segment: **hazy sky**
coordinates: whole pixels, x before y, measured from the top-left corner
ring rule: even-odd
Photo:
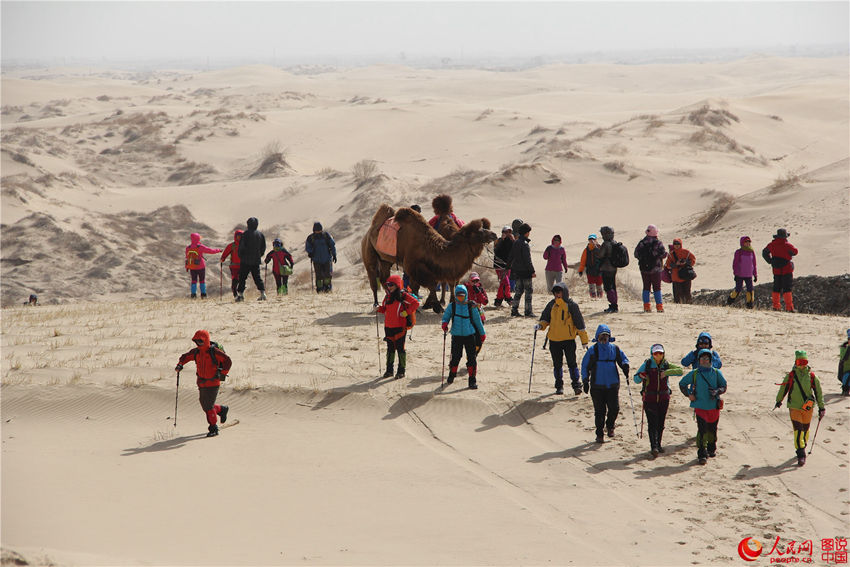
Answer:
[[[54,2],[2,0],[2,60],[49,60],[59,58],[126,60],[198,58],[309,61],[325,57],[385,56],[388,61],[398,61],[401,53],[409,57],[433,56],[456,57],[559,55],[584,52],[659,49],[749,48],[775,46],[850,45],[848,2],[410,2]]]

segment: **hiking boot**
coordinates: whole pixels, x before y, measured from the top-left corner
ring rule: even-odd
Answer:
[[[526,317],[536,317],[534,313],[530,312],[527,312],[523,315]]]
[[[657,448],[652,448],[651,451],[651,455],[653,459],[657,458],[657,457],[659,453],[659,449]]]
[[[556,388],[555,394],[559,395],[563,395],[564,394],[564,390],[563,387],[560,387]]]
[[[494,307],[499,307],[502,305],[503,299],[499,298],[496,298],[494,302]]]
[[[217,425],[209,425],[208,429],[208,433],[205,437],[213,437],[218,435],[219,433],[219,429]]]
[[[604,443],[604,436],[600,433],[601,434],[597,434],[596,437],[595,442],[600,444],[603,443]]]
[[[195,293],[191,293],[190,297],[191,299],[195,299],[197,298],[197,294]]]
[[[450,369],[450,372],[446,380],[447,384],[452,384],[454,380],[457,375],[457,367],[455,367]]]
[[[737,297],[737,296],[734,297],[730,295],[730,296],[727,297],[726,304],[727,306],[732,305],[735,301]]]
[[[657,448],[658,452],[663,454],[664,452],[665,454],[665,449],[661,446],[659,445]]]
[[[260,294],[259,298],[258,296],[258,301],[263,301],[267,300],[267,295],[266,297],[265,291],[261,291]]]
[[[405,368],[399,368],[395,376],[396,379],[400,379],[405,377]]]
[[[707,457],[712,458],[716,456],[716,445],[712,444],[709,444],[707,448]]]
[[[607,434],[609,438],[613,438],[614,436],[614,427],[609,427],[607,430]]]
[[[235,299],[235,302],[243,302],[244,300],[244,295],[240,293],[240,294],[237,295]]]
[[[479,389],[478,388],[476,378],[473,377],[468,380],[468,389],[473,390]]]
[[[201,295],[202,300],[207,298],[207,294],[202,292]]]
[[[618,306],[613,304],[609,304],[609,307],[602,312],[606,313],[618,313]]]
[[[659,304],[656,304],[656,311],[660,313],[664,312],[664,308],[663,304]]]
[[[519,317],[520,315],[518,311],[516,310],[512,310],[510,314],[512,318],[513,317]]]
[[[221,408],[219,415],[220,420],[223,425],[227,420],[227,416],[229,411],[229,406],[225,405],[222,405]]]
[[[754,308],[754,304],[751,300],[750,302],[746,302],[746,306],[748,309],[752,309]]]
[[[716,456],[716,450],[709,450],[706,457],[713,458]]]
[[[806,461],[806,457],[805,448],[800,448],[796,449],[796,454],[798,461],[798,466],[802,466],[804,465]]]
[[[573,386],[572,387],[575,395],[581,395],[582,391],[582,388],[580,383],[575,383],[571,385]]]
[[[385,378],[389,378],[393,377],[394,373],[394,371],[392,367],[388,367],[382,377]]]
[[[643,306],[643,312],[646,313],[651,313],[652,309],[651,308],[651,304],[649,303],[644,303]]]
[[[699,457],[698,459],[698,463],[701,465],[705,465],[707,462],[707,458],[705,457]]]
[[[513,299],[511,296],[507,296],[506,298],[505,296],[505,302],[509,303],[508,304],[512,303]]]

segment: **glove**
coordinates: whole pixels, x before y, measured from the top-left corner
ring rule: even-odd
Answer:
[[[175,371],[179,372],[183,369],[183,365],[178,363],[175,368]]]
[[[534,325],[534,330],[536,331],[541,329],[541,325],[539,323]]]
[[[756,282],[758,281],[758,277],[756,276],[754,276],[753,281]]]
[[[408,315],[409,314],[405,311],[401,311],[400,314],[401,317],[406,318]]]
[[[818,418],[819,420],[823,418],[824,417],[826,413],[826,409],[824,408],[822,409],[820,409],[818,413]]]
[[[589,391],[590,385],[588,380],[584,380],[582,383],[583,391],[584,393],[588,393]]]
[[[448,324],[447,322],[443,322],[441,325],[441,327],[445,334],[448,330]]]
[[[486,335],[481,335],[480,338],[480,340],[482,344],[484,343],[486,339]]]
[[[777,401],[775,404],[774,409],[777,409],[781,407],[782,403],[781,401]]]
[[[583,274],[584,273],[580,271],[579,273],[578,271],[578,275],[580,278]]]
[[[628,377],[630,368],[629,365],[624,365],[622,369],[625,376]]]
[[[337,258],[335,255],[332,259],[333,263],[336,263],[337,262]]]
[[[308,258],[311,260],[313,259],[313,255],[312,254],[308,254]]]
[[[213,379],[217,379],[223,381],[226,379],[226,375],[224,374],[219,370],[215,373]]]

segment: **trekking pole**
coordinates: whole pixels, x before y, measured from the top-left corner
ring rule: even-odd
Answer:
[[[177,425],[178,398],[179,394],[179,382],[180,372],[178,369],[177,374],[177,383],[175,397],[175,402],[174,423],[174,427],[178,426]]]
[[[640,433],[639,438],[642,439],[643,430],[644,418],[644,411],[643,404],[642,402],[641,413],[641,418]]]
[[[626,380],[628,389],[630,404],[633,416],[634,425],[636,432],[636,436],[639,436],[638,427],[633,401],[630,385],[630,381],[628,376],[625,376]]]
[[[529,384],[528,393],[531,393],[532,378],[534,358],[534,353],[536,345],[536,338],[538,329],[535,328],[533,341],[531,361],[531,366],[529,376]]]
[[[310,285],[312,286],[314,281],[313,263],[312,259],[310,259],[310,263],[311,275],[310,279],[311,281]],[[317,285],[316,293],[318,293],[318,287]]]
[[[376,324],[376,336],[377,342],[376,342],[379,376],[380,374],[381,365],[380,362],[380,344],[379,321],[378,312],[376,308],[375,314]]]
[[[267,283],[268,267],[268,263],[265,264],[264,275],[264,279],[263,284],[264,282],[264,288],[267,287]]]
[[[445,357],[446,341],[447,331],[444,331],[443,339],[442,358],[441,382],[441,389],[444,388],[445,382]]]
[[[220,265],[220,298],[219,296],[220,302],[222,299],[223,277],[223,268],[221,263]]]
[[[814,446],[815,441],[820,424],[823,418],[819,418],[815,433],[813,437],[812,438],[812,442],[811,447],[809,451],[809,455],[812,453]]]

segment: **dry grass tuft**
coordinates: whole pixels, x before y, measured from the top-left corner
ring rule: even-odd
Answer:
[[[714,109],[706,104],[699,109],[691,112],[686,118],[690,123],[699,126],[706,126],[706,124],[717,127],[728,125],[733,122],[740,122],[739,118],[735,115],[728,111],[723,109]]]
[[[365,159],[356,163],[352,168],[352,172],[357,188],[368,182],[379,175],[380,173],[376,160]]]
[[[278,141],[268,143],[261,153],[258,165],[254,172],[248,177],[253,178],[261,178],[282,176],[287,174],[292,169],[286,160],[287,149],[281,147]]]
[[[625,167],[625,162],[617,160],[615,161],[607,162],[602,165],[605,169],[614,173],[627,174]]]
[[[717,223],[729,211],[736,201],[733,195],[723,192],[708,192],[704,195],[713,194],[718,195],[711,207],[703,215],[696,219],[695,231],[706,231]]]
[[[789,191],[795,189],[801,188],[804,183],[810,182],[810,178],[806,173],[805,168],[799,168],[799,169],[787,172],[785,175],[776,179],[769,189],[769,194],[775,194],[784,191]]]

